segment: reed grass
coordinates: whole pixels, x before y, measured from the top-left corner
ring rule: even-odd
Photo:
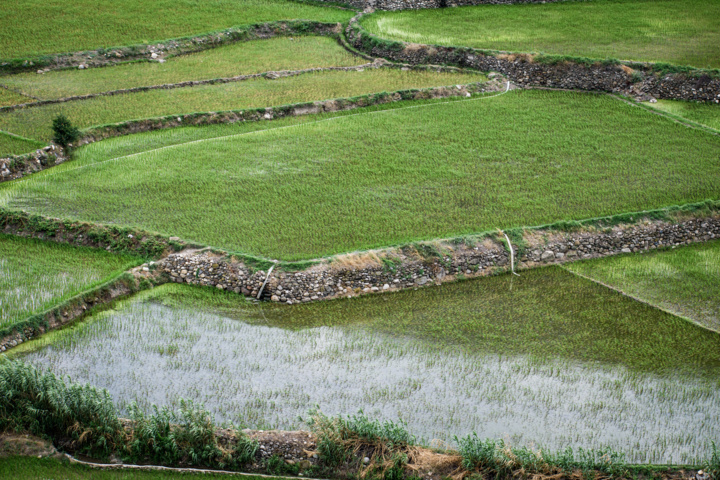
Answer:
[[[0,187],[0,202],[3,206],[56,217],[127,225],[229,250],[285,260],[301,260],[350,251],[436,238],[455,237],[492,229],[538,225],[719,198],[720,188],[715,180],[720,174],[720,138],[680,125],[607,96],[566,92],[516,91],[497,97],[354,114],[326,121],[311,122],[168,147],[124,157],[109,158],[104,149],[115,149],[120,144],[99,142],[79,150],[78,159]],[[151,138],[174,137],[172,129]]]

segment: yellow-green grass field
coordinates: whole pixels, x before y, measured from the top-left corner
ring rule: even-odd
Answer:
[[[115,277],[124,271],[140,263],[137,258],[111,254],[104,251],[28,239],[0,234],[0,324],[0,328],[7,327],[33,314],[44,311],[81,292]]]
[[[26,96],[4,88],[0,88],[0,107],[14,105],[36,101],[32,98]],[[2,83],[0,80],[0,84]]]
[[[630,295],[690,319],[702,325],[720,332],[720,240],[709,243],[647,253],[640,255],[628,255],[569,264],[568,269],[616,288]]]
[[[456,236],[499,228],[539,225],[564,220],[581,219],[720,198],[720,138],[703,131],[692,129],[605,95],[540,91],[512,91],[503,95],[425,105],[411,102],[380,112],[354,112],[332,120],[322,116],[292,121],[296,124],[264,122],[265,131],[239,124],[233,137],[229,129],[213,129],[225,135],[142,152],[135,147],[144,143],[140,134],[91,144],[78,150],[78,159],[0,187],[0,205],[40,214],[136,227],[222,248],[287,260],[297,260],[417,240]],[[157,138],[188,134],[169,130],[152,134],[150,143],[170,145],[177,142]]]
[[[186,0],[158,0],[149,4],[141,0],[124,0],[120,2],[112,0],[81,0],[70,2],[59,0],[18,0],[4,3],[0,13],[0,58],[7,59],[54,53],[72,52],[107,47],[159,42],[168,39],[195,35],[229,27],[281,20],[301,19],[328,22],[342,22],[350,19],[355,12],[283,0],[220,0],[208,1]]]
[[[418,43],[460,46],[518,52],[530,52],[596,58],[661,62],[705,68],[720,68],[720,0],[599,0],[590,2],[574,1],[540,4],[496,5],[390,12],[379,12],[364,18],[361,22],[366,29],[382,38]]]
[[[328,37],[301,36],[292,38],[282,37],[237,43],[191,54],[168,58],[167,63],[147,62],[124,64],[110,67],[81,70],[74,69],[49,72],[44,74],[26,73],[0,77],[0,83],[21,92],[44,99],[53,99],[144,86],[176,83],[284,70],[295,70],[320,67],[363,65],[367,60],[349,53],[339,45],[336,40]],[[16,100],[2,97],[4,91],[0,89],[0,102],[8,105],[33,101],[19,95]]]
[[[130,120],[177,114],[277,106],[294,103],[345,97],[378,92],[470,83],[483,81],[487,78],[483,74],[439,73],[428,71],[402,71],[398,69],[383,68],[361,71],[339,71],[319,72],[270,80],[263,78],[217,85],[207,85],[167,90],[163,89],[54,104],[5,112],[0,112],[0,129],[47,143],[52,137],[51,126],[53,118],[63,113],[77,126],[81,128]]]

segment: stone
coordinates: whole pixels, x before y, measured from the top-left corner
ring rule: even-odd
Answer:
[[[549,250],[544,252],[543,252],[541,256],[541,260],[546,261],[553,259],[555,256],[554,252],[553,252]]]
[[[626,247],[621,249],[622,253],[631,253],[631,249]]]
[[[280,298],[276,295],[272,295],[271,297],[271,301],[274,302],[279,302],[280,300]]]
[[[388,290],[390,288],[389,284],[384,284],[382,288],[384,290]]]

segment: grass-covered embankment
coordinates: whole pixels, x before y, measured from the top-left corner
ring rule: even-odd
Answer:
[[[720,333],[720,241],[706,244],[695,245],[682,248],[646,253],[642,255],[627,255],[584,262],[579,262],[567,265],[568,269],[616,288],[628,294],[693,320]]]
[[[186,55],[169,58],[165,63],[143,62],[117,65],[110,68],[78,69],[55,71],[39,75],[33,72],[0,77],[0,83],[27,94],[44,99],[55,99],[137,87],[213,79],[275,71],[365,64],[367,60],[349,53],[332,38],[316,36],[275,37],[274,38],[236,43]],[[0,95],[0,106],[31,102],[32,99],[18,95],[16,99],[5,99]]]
[[[2,205],[43,215],[133,226],[229,250],[287,260],[297,260],[418,240],[451,237],[493,229],[535,225],[637,211],[718,198],[720,190],[715,180],[720,174],[720,138],[672,122],[650,112],[602,95],[539,91],[515,91],[496,97],[349,115],[326,121],[300,121],[291,127],[249,132],[241,125],[238,134],[136,153],[145,136],[135,136],[92,144],[79,150],[77,160],[0,187]],[[176,133],[167,129],[148,138],[172,138]],[[106,148],[120,155],[107,155]]]
[[[363,18],[362,23],[367,30],[382,38],[418,43],[469,47],[517,52],[531,52],[593,58],[660,62],[704,68],[720,68],[720,2],[711,0],[605,0],[589,2],[563,2],[542,4],[494,5],[442,9],[410,10],[395,12],[379,12]]]
[[[32,457],[7,457],[0,460],[0,476],[4,478],[12,478],[18,480],[58,479],[69,480],[227,480],[237,477],[230,477],[226,474],[177,472],[167,471],[147,471],[127,469],[123,470],[104,470],[76,464],[52,458],[45,458],[39,459]],[[264,477],[242,476],[242,480],[262,480]]]
[[[7,59],[54,53],[73,52],[98,48],[157,42],[172,38],[189,36],[233,26],[282,20],[303,19],[327,22],[346,22],[355,12],[333,8],[283,0],[244,0],[240,2],[229,0],[220,0],[209,3],[201,3],[191,0],[161,0],[153,2],[151,8],[143,0],[126,0],[120,4],[112,0],[87,1],[82,0],[69,4],[63,1],[20,0],[6,4],[0,13],[0,24],[4,25],[0,33],[0,59]],[[42,24],[42,29],[33,27]]]
[[[4,329],[36,313],[46,310],[79,293],[119,275],[126,270],[140,263],[139,258],[122,255],[116,255],[92,249],[45,242],[0,234],[0,289],[3,293],[0,297],[0,329]]]
[[[362,71],[335,71],[304,74],[299,76],[269,80],[263,78],[218,85],[207,85],[169,90],[156,90],[34,107],[0,113],[0,129],[20,135],[46,142],[52,138],[51,125],[53,119],[62,112],[79,128],[131,120],[177,114],[277,106],[292,103],[330,99],[378,92],[469,83],[483,81],[486,77],[481,74],[449,73],[438,73],[430,71],[403,71],[391,68],[381,68]]]

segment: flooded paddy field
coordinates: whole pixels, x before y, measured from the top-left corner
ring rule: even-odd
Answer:
[[[370,417],[407,421],[408,429],[428,443],[434,440],[454,444],[454,437],[476,432],[481,437],[508,439],[514,445],[548,449],[609,447],[625,453],[630,462],[690,463],[707,455],[710,439],[720,438],[720,336],[672,315],[633,300],[557,267],[523,272],[521,277],[501,276],[412,291],[296,306],[254,305],[226,292],[170,284],[140,295],[71,328],[56,332],[16,349],[26,361],[79,381],[107,388],[122,410],[135,400],[142,406],[175,404],[181,398],[203,402],[218,420],[252,428],[303,428],[301,417],[317,404],[325,414],[352,414],[361,409]]]

